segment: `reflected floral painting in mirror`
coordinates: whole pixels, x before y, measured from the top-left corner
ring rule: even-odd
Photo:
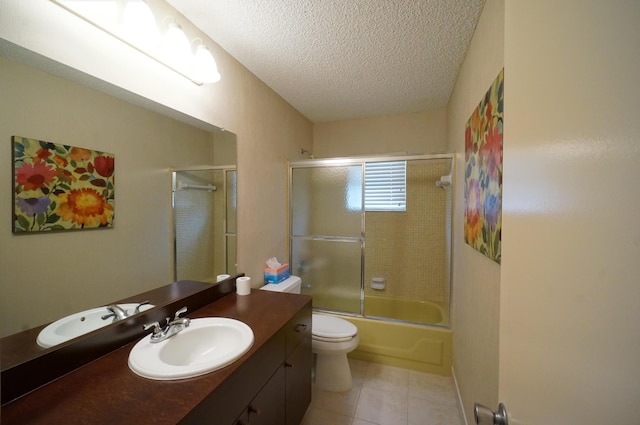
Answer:
[[[113,154],[22,137],[12,136],[14,171],[13,233],[53,231],[109,227],[113,226],[115,213],[114,172],[115,159]]]
[[[503,124],[504,68],[499,74],[486,94],[467,122],[465,130],[465,184],[464,188],[465,206],[464,236],[465,242],[496,262],[501,263],[502,182],[503,166]]]

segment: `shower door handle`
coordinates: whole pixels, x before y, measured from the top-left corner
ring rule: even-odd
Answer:
[[[498,410],[494,412],[489,408],[480,404],[474,402],[474,417],[476,425],[508,425],[508,421],[506,409],[503,403],[499,403]]]

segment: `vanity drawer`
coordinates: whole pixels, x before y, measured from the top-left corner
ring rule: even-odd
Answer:
[[[287,323],[285,333],[286,331],[286,355],[289,355],[300,343],[305,337],[311,333],[312,325],[312,306],[310,302],[302,309]]]

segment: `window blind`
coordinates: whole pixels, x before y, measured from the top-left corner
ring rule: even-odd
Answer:
[[[406,211],[406,161],[387,161],[383,162],[366,163],[365,170],[365,211]]]

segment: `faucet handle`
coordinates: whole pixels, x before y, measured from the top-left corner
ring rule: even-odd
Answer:
[[[177,325],[181,327],[181,329],[189,326],[190,322],[190,319],[186,317],[180,317],[180,315],[186,313],[187,309],[187,307],[185,306],[177,311],[174,316],[174,318],[171,322],[168,317],[167,320],[167,326],[170,327]]]
[[[115,313],[111,312],[111,313],[101,316],[102,321],[103,320],[106,320],[110,318],[114,318],[115,320],[116,316]]]
[[[179,319],[181,314],[183,314],[187,312],[187,308],[186,306],[176,311],[176,312],[174,316],[174,320]]]
[[[159,323],[157,322],[158,321],[154,322],[146,324],[143,325],[143,329],[146,330],[153,328],[153,335],[157,335],[161,333],[162,333],[162,328],[161,328]]]
[[[134,311],[134,314],[136,314],[140,313],[140,308],[144,305],[148,305],[150,303],[149,300],[147,300],[137,305]]]

